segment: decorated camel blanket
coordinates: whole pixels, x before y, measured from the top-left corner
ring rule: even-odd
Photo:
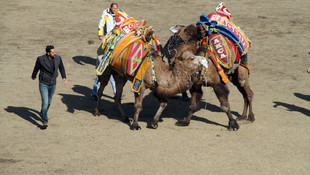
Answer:
[[[105,46],[103,53],[104,57],[100,64],[96,70],[97,75],[108,75],[107,71],[111,71],[111,69],[107,69],[110,65],[115,70],[121,73],[125,73],[127,76],[134,77],[132,88],[133,92],[139,92],[142,82],[143,77],[150,64],[150,60],[149,55],[150,48],[155,51],[161,56],[163,55],[163,51],[162,46],[157,36],[153,35],[151,26],[145,26],[145,20],[138,22],[133,18],[129,18],[128,15],[120,11],[117,11],[116,15],[116,19],[117,24],[115,28],[112,32],[111,36],[107,35]]]
[[[134,33],[130,33],[125,36],[119,45],[115,48],[113,52],[113,56],[110,60],[111,66],[119,72],[126,73],[127,76],[134,77],[133,83],[131,89],[135,92],[139,92],[141,87],[142,81],[145,74],[151,63],[150,59],[150,53],[149,55],[150,50],[154,50],[160,55],[162,55],[162,47],[160,42],[156,36],[153,36],[150,42],[148,43],[144,41],[139,37],[137,37]]]
[[[226,7],[226,5],[222,2],[216,7],[215,12],[208,15],[201,15],[200,20],[196,24],[198,28],[205,30],[206,36],[203,40],[200,41],[200,46],[208,48],[208,54],[214,64],[215,64],[223,82],[227,84],[228,80],[227,77],[222,68],[223,67],[229,70],[228,73],[232,72],[239,66],[240,62],[240,57],[246,54],[251,46],[251,42],[246,36],[240,28],[233,23],[230,13]],[[240,63],[244,66],[249,70],[248,66],[242,63]],[[242,59],[241,62],[245,62]]]
[[[138,26],[141,23],[135,19],[130,17],[124,12],[120,10],[115,11],[116,21],[116,25],[112,32],[109,33],[105,35],[102,41],[102,43],[97,52],[98,55],[104,55],[102,60],[96,70],[97,75],[103,75],[104,72],[109,64],[109,61],[112,55],[114,48],[121,39],[122,38],[134,28]]]
[[[208,17],[210,20],[211,21],[217,21],[218,25],[222,25],[230,29],[240,40],[243,45],[244,49],[244,52],[239,54],[242,55],[246,54],[248,50],[251,46],[251,42],[241,29],[240,27],[234,24],[233,20],[229,11],[224,3],[222,2],[216,7],[215,12],[212,13],[208,15]]]

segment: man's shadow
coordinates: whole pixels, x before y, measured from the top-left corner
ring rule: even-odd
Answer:
[[[309,117],[310,117],[310,110],[302,107],[297,106],[293,104],[290,104],[282,102],[274,101],[274,105],[273,107],[275,108],[279,106],[281,106],[286,107],[288,111],[294,111],[299,112]],[[310,101],[310,95],[306,95],[298,93],[294,93],[295,96],[301,99],[306,101]]]
[[[5,110],[10,113],[13,113],[22,118],[25,120],[29,121],[29,122],[38,127],[39,127],[43,126],[39,124],[38,121],[41,122],[40,113],[39,111],[29,108],[26,107],[22,107],[8,106]]]
[[[96,64],[96,58],[92,58],[87,56],[76,56],[72,57],[73,61],[77,63],[78,64],[82,65],[89,64],[95,66]]]
[[[294,93],[295,96],[306,101],[310,101],[310,95],[306,95],[298,93]]]

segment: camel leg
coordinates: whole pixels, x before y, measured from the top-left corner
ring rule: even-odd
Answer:
[[[134,93],[135,98],[134,111],[134,118],[131,125],[130,124],[130,129],[133,130],[137,130],[141,129],[141,128],[138,123],[138,121],[139,115],[142,110],[142,105],[143,97],[145,89],[142,84],[142,86],[140,92],[140,94],[136,93]]]
[[[156,129],[158,126],[158,122],[161,115],[165,108],[166,108],[167,104],[167,99],[165,99],[159,98],[153,91],[154,96],[157,98],[160,103],[159,107],[154,117],[153,116],[153,121],[151,123],[152,128]]]
[[[199,103],[203,95],[202,88],[201,88],[202,86],[201,85],[197,85],[197,83],[195,83],[190,90],[191,96],[191,104],[189,108],[189,112],[187,116],[183,119],[176,122],[176,125],[179,126],[188,126],[190,123],[191,118],[194,113],[199,110]]]
[[[232,116],[230,109],[230,106],[228,100],[229,90],[226,84],[221,83],[217,83],[213,88],[214,88],[214,91],[221,104],[221,107],[223,111],[227,114],[229,121],[228,126],[228,130],[233,130],[235,131],[239,129],[239,126],[237,122]]]
[[[97,97],[98,95],[97,104],[95,110],[96,111],[92,114],[95,116],[100,116],[100,109],[99,111],[100,104],[100,100],[103,94],[104,89],[108,83],[109,79],[107,78],[105,79],[104,80],[100,82],[100,86],[98,90]]]
[[[116,83],[116,93],[114,98],[115,104],[116,104],[118,108],[121,113],[122,119],[124,122],[128,122],[129,120],[122,108],[121,105],[121,97],[123,92],[123,88],[127,81],[127,79],[123,78],[123,77],[116,73],[114,74],[113,75],[114,79]]]
[[[243,111],[242,116],[237,119],[238,120],[244,120],[246,119],[252,122],[256,121],[255,120],[254,114],[252,110],[252,102],[254,94],[250,87],[249,82],[249,75],[248,71],[245,67],[241,66],[239,66],[235,74],[232,75],[232,81],[233,83],[238,89],[243,96],[244,100],[244,107]],[[249,107],[249,113],[247,117],[247,111]]]

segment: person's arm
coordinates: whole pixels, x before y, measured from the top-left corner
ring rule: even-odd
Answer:
[[[67,81],[65,69],[61,58],[59,55],[60,59],[59,70],[61,74],[61,76],[63,80],[64,84],[67,84]]]
[[[31,77],[34,81],[35,80],[38,72],[40,68],[40,65],[39,58],[37,58],[34,69],[33,68],[33,72]]]
[[[102,40],[103,38],[104,33],[104,29],[105,21],[110,19],[108,17],[107,15],[107,13],[108,15],[107,10],[104,10],[102,14],[101,18],[98,25],[98,32],[99,40]]]

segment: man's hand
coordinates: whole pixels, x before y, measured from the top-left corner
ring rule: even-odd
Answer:
[[[37,79],[32,77],[31,76],[32,80],[33,80]]]
[[[103,37],[101,36],[99,36],[99,40],[102,41],[103,39]]]
[[[63,83],[66,85],[68,81],[66,78],[63,78]]]

